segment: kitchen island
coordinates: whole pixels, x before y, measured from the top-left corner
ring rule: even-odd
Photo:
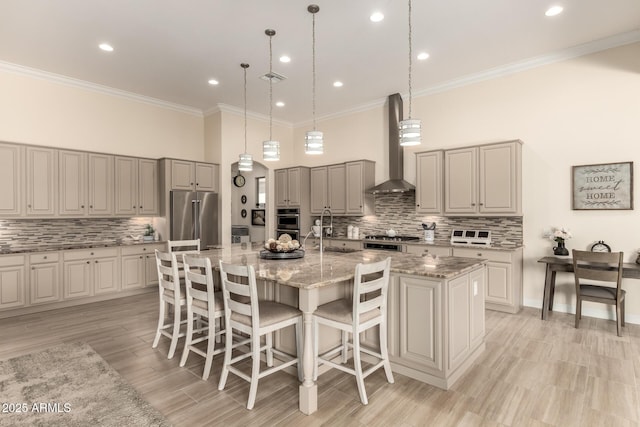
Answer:
[[[302,357],[304,380],[299,389],[299,409],[307,415],[317,411],[317,385],[313,380],[312,316],[318,305],[351,295],[356,263],[368,263],[391,257],[391,275],[388,306],[388,326],[389,352],[393,371],[447,390],[468,368],[484,349],[484,293],[485,273],[484,260],[472,258],[423,256],[375,251],[360,251],[349,253],[322,253],[310,249],[303,258],[288,260],[267,260],[259,258],[259,247],[248,245],[234,245],[220,249],[215,249],[201,252],[215,263],[220,259],[228,263],[253,265],[259,282],[261,297],[296,306],[303,312],[304,332]],[[274,342],[281,350],[295,354],[295,340],[292,332],[277,334]],[[339,337],[328,335],[321,329],[321,350]],[[362,344],[378,345],[367,335]]]

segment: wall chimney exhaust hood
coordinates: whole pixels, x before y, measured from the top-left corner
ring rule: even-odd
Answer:
[[[388,96],[388,150],[389,172],[389,180],[367,190],[368,193],[375,194],[400,193],[415,191],[415,186],[411,184],[403,179],[403,149],[400,145],[399,136],[399,123],[402,119],[403,115],[403,102],[399,93]]]

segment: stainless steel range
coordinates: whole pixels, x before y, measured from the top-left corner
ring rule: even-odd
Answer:
[[[404,247],[402,243],[410,241],[416,241],[420,239],[419,237],[407,236],[398,236],[390,237],[386,235],[370,235],[365,237],[363,245],[364,249],[369,249],[393,251],[397,251],[402,252]]]

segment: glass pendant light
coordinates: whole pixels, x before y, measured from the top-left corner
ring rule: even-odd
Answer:
[[[307,131],[305,137],[305,154],[323,154],[323,133],[316,130],[316,119],[315,115],[316,103],[316,87],[315,44],[315,15],[319,10],[319,6],[313,4],[308,6],[307,10],[312,14],[312,72],[313,76],[312,91],[312,104],[313,126],[313,131]]]
[[[399,124],[399,128],[400,146],[413,146],[421,144],[421,120],[417,119],[412,119],[411,115],[412,111],[412,83],[411,79],[412,75],[412,25],[411,21],[412,1],[408,0],[409,32],[409,76],[408,80],[409,92],[409,110],[408,119],[402,120]]]
[[[280,160],[280,142],[272,139],[272,120],[273,100],[272,57],[272,38],[276,33],[276,31],[272,29],[266,29],[265,33],[269,38],[269,140],[263,142],[263,160],[268,161],[276,161]]]
[[[253,167],[253,163],[252,156],[247,153],[247,69],[250,65],[242,62],[241,66],[244,71],[244,149],[245,147],[244,153],[239,155],[238,170],[247,172],[252,171]]]

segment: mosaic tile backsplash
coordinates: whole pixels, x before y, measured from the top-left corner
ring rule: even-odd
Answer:
[[[491,230],[493,242],[509,242],[522,245],[523,238],[522,217],[467,217],[433,216],[422,215],[415,212],[415,193],[409,193],[375,195],[375,215],[359,217],[333,217],[335,237],[346,237],[348,225],[358,226],[360,230],[360,236],[365,235],[385,234],[385,230],[392,229],[399,235],[423,237],[421,222],[436,222],[435,240],[449,240],[453,228]],[[324,225],[328,223],[327,218]]]
[[[129,235],[143,235],[147,223],[151,223],[151,218],[107,218],[103,219],[87,218],[77,219],[15,220],[0,220],[0,247],[16,249],[57,244],[114,241],[121,239],[127,239]]]

